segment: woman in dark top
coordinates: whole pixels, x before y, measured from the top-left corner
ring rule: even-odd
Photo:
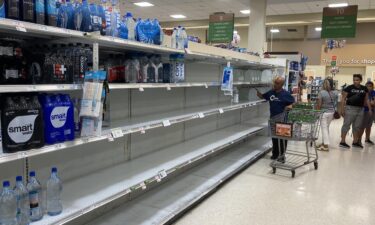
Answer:
[[[363,148],[359,138],[363,119],[363,107],[368,106],[370,110],[370,114],[372,112],[371,105],[368,104],[368,90],[365,86],[361,85],[362,79],[362,74],[353,74],[353,84],[345,88],[342,93],[341,107],[340,112],[344,118],[344,122],[341,131],[341,140],[340,147],[347,148],[351,147],[346,143],[345,139],[351,125],[353,130],[353,142],[352,146],[358,148]]]

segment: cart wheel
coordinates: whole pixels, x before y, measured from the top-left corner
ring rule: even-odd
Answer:
[[[295,176],[295,171],[294,170],[290,171],[292,172],[292,178],[296,177]]]
[[[276,168],[274,166],[272,169],[272,173],[275,174],[276,172]]]
[[[314,162],[314,166],[315,170],[318,170],[318,162]]]

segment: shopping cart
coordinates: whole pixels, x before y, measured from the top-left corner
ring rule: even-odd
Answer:
[[[279,155],[278,159],[277,159],[270,164],[273,170],[273,173],[276,173],[276,169],[290,170],[294,179],[295,175],[295,170],[303,166],[313,163],[316,170],[318,169],[318,156],[317,149],[315,148],[320,129],[320,121],[323,111],[302,109],[292,109],[271,118],[269,122],[270,133],[272,138],[277,138],[278,140],[279,150],[282,146],[285,151],[283,155]],[[287,145],[286,141],[306,142],[305,143],[306,150],[300,148],[296,150]]]

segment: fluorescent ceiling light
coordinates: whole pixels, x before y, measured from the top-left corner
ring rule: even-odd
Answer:
[[[315,31],[319,31],[317,32],[322,31],[322,28],[321,27],[317,27],[316,26]]]
[[[154,6],[154,5],[148,2],[137,2],[133,4],[141,7],[149,7]]]
[[[344,7],[346,7],[350,4],[346,3],[335,3],[327,5],[331,8]]]
[[[250,14],[251,13],[250,9],[246,10],[241,10],[240,12],[243,14]]]
[[[273,33],[279,33],[281,31],[278,29],[271,29],[270,32]]]
[[[170,15],[170,17],[177,19],[181,19],[186,18],[186,16],[179,14],[175,14],[177,15]]]

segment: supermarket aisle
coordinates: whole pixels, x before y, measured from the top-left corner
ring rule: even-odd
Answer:
[[[296,171],[296,179],[290,179],[290,172],[280,172],[276,175],[271,174],[271,170],[269,166],[270,160],[266,159],[260,160],[223,187],[217,192],[178,221],[175,225],[292,225],[309,224],[332,225],[336,224],[345,225],[359,224],[364,225],[375,224],[375,204],[373,190],[375,190],[375,147],[367,147],[363,150],[341,150],[337,147],[339,142],[338,138],[341,121],[335,121],[331,127],[332,139],[337,143],[329,153],[320,153],[319,170],[314,172],[313,166],[302,168]],[[351,143],[351,138],[348,138],[348,143]]]

